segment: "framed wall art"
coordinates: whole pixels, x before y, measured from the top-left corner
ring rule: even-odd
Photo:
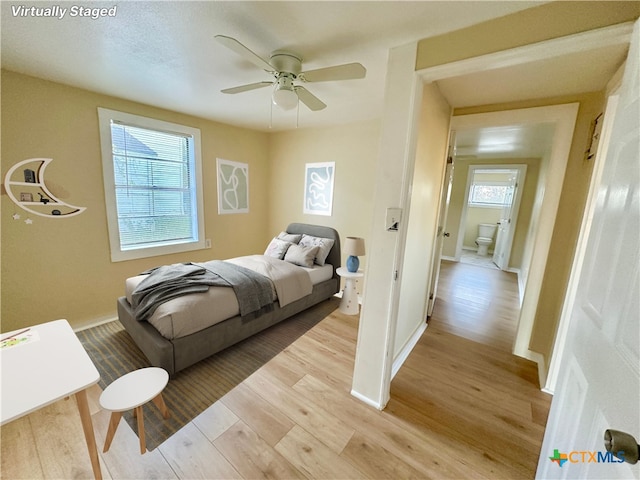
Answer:
[[[312,214],[330,216],[332,215],[332,208],[335,172],[335,162],[325,162],[323,163],[314,163],[306,164],[305,173],[304,205],[302,211],[306,214]]]
[[[217,176],[218,198],[218,214],[236,214],[249,212],[249,168],[248,164],[221,159],[217,159]]]

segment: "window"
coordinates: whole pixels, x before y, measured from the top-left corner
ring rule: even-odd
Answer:
[[[471,186],[469,198],[469,204],[473,206],[479,206],[502,207],[506,202],[508,198],[508,194],[513,187],[505,183],[497,182],[474,182]]]
[[[201,176],[200,131],[196,129],[120,112],[99,108],[99,113],[105,192],[112,262],[180,252],[204,248],[204,230]]]

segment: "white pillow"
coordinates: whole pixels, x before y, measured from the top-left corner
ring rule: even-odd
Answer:
[[[316,237],[304,234],[303,234],[302,238],[299,243],[300,246],[304,246],[309,247],[318,246],[318,253],[316,254],[315,263],[321,266],[325,264],[328,255],[335,241],[333,239],[329,239],[320,237]]]
[[[302,234],[289,234],[288,232],[282,231],[278,236],[277,238],[282,240],[296,244],[298,244],[301,238],[302,238]]]
[[[265,256],[269,256],[274,257],[279,259],[283,259],[289,247],[294,244],[277,238],[273,238],[264,253]]]
[[[318,251],[318,247],[306,247],[294,244],[292,244],[287,250],[285,255],[284,260],[293,264],[305,267],[312,267],[314,263],[314,260]]]

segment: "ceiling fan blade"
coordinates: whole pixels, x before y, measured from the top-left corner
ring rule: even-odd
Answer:
[[[350,63],[341,65],[329,67],[303,72],[299,76],[300,79],[306,82],[318,82],[340,80],[359,79],[365,77],[366,73],[365,67],[359,63]]]
[[[221,90],[222,93],[231,94],[241,93],[244,92],[273,85],[274,82],[266,81],[244,85]]]
[[[216,35],[215,37],[217,41],[260,68],[268,72],[273,72],[276,70],[268,62],[260,57],[235,39],[234,38],[222,35]]]
[[[299,100],[307,106],[310,110],[314,111],[318,111],[324,109],[327,105],[325,104],[314,95],[304,88],[300,86],[295,86],[295,92],[297,93]]]

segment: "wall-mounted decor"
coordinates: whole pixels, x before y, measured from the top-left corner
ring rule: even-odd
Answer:
[[[305,175],[305,183],[303,212],[306,214],[312,214],[330,216],[332,215],[332,209],[335,169],[335,162],[325,162],[323,163],[316,163],[306,164]]]
[[[39,216],[60,218],[78,215],[84,211],[87,207],[79,207],[66,203],[55,196],[46,186],[44,176],[46,168],[53,160],[49,158],[32,158],[17,163],[6,173],[4,185],[9,197],[16,205],[29,212]]]
[[[590,160],[594,158],[597,152],[598,147],[600,139],[602,128],[602,120],[603,114],[599,114],[592,123],[590,133],[589,147],[585,153],[585,159]]]
[[[229,160],[217,159],[217,176],[218,198],[218,214],[224,214],[245,213],[249,213],[249,168],[248,164],[230,161]]]

